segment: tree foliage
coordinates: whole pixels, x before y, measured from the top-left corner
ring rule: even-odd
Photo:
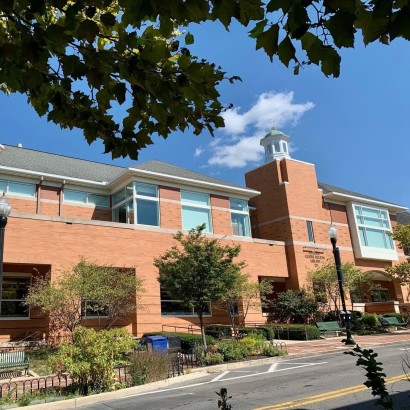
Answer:
[[[274,319],[282,323],[309,323],[314,319],[315,315],[318,311],[318,305],[313,295],[304,289],[295,291],[293,290],[288,290],[285,292],[280,292],[277,296],[274,313]]]
[[[393,266],[386,267],[386,270],[391,276],[402,284],[408,284],[410,281],[410,256],[406,261]],[[410,224],[406,225],[397,225],[393,228],[392,235],[393,239],[399,242],[399,247],[410,249]]]
[[[101,315],[100,324],[105,328],[109,328],[119,319],[128,317],[135,312],[137,294],[142,292],[142,281],[135,276],[135,270],[121,269],[109,266],[101,266],[96,263],[81,259],[79,263],[74,266],[72,270],[61,272],[56,279],[50,280],[50,276],[40,278],[33,283],[28,292],[26,303],[33,307],[39,308],[42,313],[49,315],[51,329],[71,334],[85,319],[84,308],[91,309],[97,320]]]
[[[7,92],[26,94],[29,102],[40,116],[47,115],[47,119],[65,128],[77,127],[82,130],[89,143],[101,138],[106,150],[115,157],[128,155],[136,160],[139,150],[152,143],[153,133],[165,138],[173,131],[191,128],[196,136],[206,129],[212,134],[215,128],[223,126],[221,113],[224,108],[220,102],[217,87],[220,82],[227,79],[232,82],[239,77],[227,78],[221,68],[190,52],[195,37],[188,31],[191,25],[208,21],[219,22],[228,30],[233,20],[248,30],[258,49],[263,49],[271,60],[276,56],[288,68],[292,61],[296,75],[304,65],[316,64],[326,76],[339,76],[341,59],[338,50],[344,47],[354,47],[360,32],[364,45],[377,41],[387,45],[398,37],[410,40],[410,0],[393,1],[377,0],[269,0],[265,2],[258,0],[120,0],[0,0],[0,88]],[[122,116],[114,109],[121,107]]]
[[[203,344],[206,350],[206,342],[204,329],[203,316],[208,309],[209,303],[213,302],[217,303],[222,301],[235,287],[240,277],[241,270],[244,266],[243,262],[234,263],[234,258],[240,254],[240,246],[222,245],[220,240],[206,238],[204,234],[205,224],[189,231],[187,235],[178,232],[173,238],[180,243],[181,248],[176,245],[159,257],[155,259],[154,264],[159,270],[158,280],[161,286],[168,291],[173,299],[180,300],[186,305],[193,308],[198,316],[200,323]]]
[[[263,280],[260,282],[252,282],[248,275],[240,274],[232,288],[227,290],[226,294],[218,306],[228,314],[233,331],[236,336],[239,332],[239,328],[245,325],[246,318],[250,309],[256,309],[268,305],[268,300],[267,296],[272,292],[272,286],[270,282]]]
[[[336,269],[334,262],[329,260],[318,269],[308,273],[308,279],[310,286],[318,299],[323,299],[331,303],[336,311],[340,311],[340,297],[338,281]],[[362,272],[360,269],[356,268],[354,264],[348,262],[342,264],[342,268],[344,279],[343,289],[352,295],[368,296],[371,290],[371,289],[378,287],[374,282],[372,272]]]
[[[124,363],[124,355],[130,351],[135,344],[131,336],[124,328],[96,331],[92,329],[79,326],[74,330],[72,343],[63,343],[56,354],[50,358],[51,364],[53,371],[60,375],[65,372],[68,372],[73,381],[78,387],[83,395],[87,395],[89,388],[99,391],[105,391],[114,387],[115,381],[114,366]]]

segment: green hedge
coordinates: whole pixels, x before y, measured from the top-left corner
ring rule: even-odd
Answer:
[[[192,350],[196,346],[202,344],[202,340],[201,335],[176,332],[150,332],[144,334],[143,337],[154,336],[158,335],[163,336],[178,336],[181,340],[181,351],[187,351]],[[206,338],[207,345],[214,345],[216,341],[212,336],[207,335]]]
[[[263,336],[266,340],[266,333],[264,329],[257,327],[240,327],[239,329],[239,333],[246,335],[253,334],[257,334]]]
[[[258,326],[256,327],[241,327],[239,330],[240,333],[247,334],[257,334],[261,335],[267,340],[272,340],[275,338],[275,334],[273,328],[270,326]]]
[[[309,325],[287,324],[272,324],[276,339],[286,340],[307,340],[320,339],[320,330],[315,326]]]
[[[206,336],[207,335],[209,335],[213,337],[226,338],[230,337],[231,335],[231,327],[228,325],[207,325],[205,329]]]

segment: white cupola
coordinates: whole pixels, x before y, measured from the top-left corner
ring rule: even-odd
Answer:
[[[278,130],[274,127],[260,140],[260,145],[264,147],[265,153],[265,163],[271,162],[278,159],[290,158],[289,153],[288,142],[290,141],[290,137]]]

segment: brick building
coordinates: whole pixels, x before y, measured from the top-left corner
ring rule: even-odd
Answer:
[[[120,323],[136,336],[148,331],[156,331],[169,326],[186,326],[199,323],[194,312],[171,299],[165,290],[160,288],[153,259],[174,245],[172,235],[180,230],[187,230],[205,222],[209,236],[231,244],[240,244],[242,249],[240,259],[247,261],[245,272],[255,281],[263,278],[274,282],[274,292],[303,287],[307,272],[332,256],[327,230],[332,221],[339,230],[339,244],[343,261],[351,261],[364,270],[372,271],[381,285],[372,295],[373,300],[362,301],[354,307],[364,310],[397,310],[399,305],[409,302],[407,290],[391,282],[384,272],[384,266],[404,260],[404,254],[386,233],[407,208],[317,182],[314,165],[291,159],[288,153],[288,137],[274,129],[260,142],[265,148],[266,159],[265,164],[247,173],[245,187],[186,170],[163,162],[152,161],[128,168],[109,165],[6,145],[0,152],[0,191],[6,193],[12,207],[5,235],[3,292],[0,317],[0,342],[18,338],[31,333],[48,333],[48,319],[20,304],[35,275],[50,273],[52,278],[77,263],[81,256],[101,264],[133,269],[143,281],[144,293],[139,297],[137,314]],[[206,323],[220,323],[227,320],[222,313],[211,307]],[[258,308],[248,313],[247,322],[263,322],[266,314]],[[86,315],[85,325],[98,326],[101,319]]]

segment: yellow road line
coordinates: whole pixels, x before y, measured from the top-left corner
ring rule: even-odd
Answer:
[[[300,399],[267,406],[256,408],[253,410],[278,410],[289,409],[305,405],[316,403],[322,401],[328,400],[355,393],[363,391],[368,390],[368,388],[362,384],[342,389],[330,391],[328,392],[306,397]],[[396,376],[385,379],[385,384],[391,384],[403,380],[408,379],[405,373],[400,375]]]

